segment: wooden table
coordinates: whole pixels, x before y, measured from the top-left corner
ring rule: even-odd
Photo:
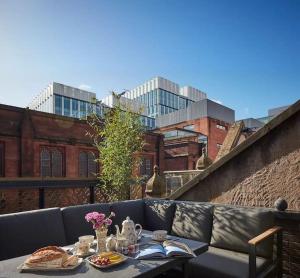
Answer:
[[[0,261],[0,278],[23,277],[33,278],[42,277],[75,277],[92,278],[96,277],[111,278],[126,278],[137,277],[150,278],[165,272],[175,267],[182,266],[187,262],[188,258],[173,258],[149,260],[137,260],[133,258],[129,258],[122,264],[106,269],[101,270],[94,267],[85,261],[80,266],[73,270],[69,271],[52,271],[24,272],[20,273],[17,269],[18,266],[23,263],[28,256],[24,256],[2,261]],[[208,250],[208,244],[194,240],[190,240],[173,236],[170,236],[170,238],[186,244],[198,255],[199,255]],[[139,242],[141,250],[144,244],[145,245],[151,242],[151,232],[143,230],[143,236]]]

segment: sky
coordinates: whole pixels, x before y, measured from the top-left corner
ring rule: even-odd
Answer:
[[[265,116],[269,108],[291,104],[300,99],[300,0],[253,0],[249,1],[237,0],[208,0],[204,1],[172,0],[96,0],[69,1],[65,0],[0,0],[0,103],[22,107],[26,107],[35,96],[52,81],[87,89],[96,93],[99,100],[113,91],[121,92],[125,89],[131,89],[156,76],[162,76],[183,86],[190,85],[207,93],[208,97],[236,110],[236,119]]]

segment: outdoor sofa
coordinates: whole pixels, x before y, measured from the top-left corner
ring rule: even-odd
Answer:
[[[282,239],[280,227],[274,227],[274,211],[267,209],[238,207],[223,205],[215,205],[208,203],[189,202],[154,199],[146,199],[142,200],[134,200],[112,203],[89,204],[62,208],[54,208],[0,215],[0,260],[7,259],[28,254],[43,246],[52,245],[64,246],[75,243],[80,235],[93,234],[92,226],[84,220],[85,214],[92,211],[97,211],[109,214],[112,210],[116,214],[109,232],[114,233],[114,224],[120,225],[127,215],[132,218],[135,223],[140,223],[144,229],[151,231],[161,229],[167,230],[171,234],[181,237],[202,241],[210,244],[209,250],[203,254],[190,260],[187,266],[191,277],[265,277],[272,272],[272,276],[281,277],[281,243]]]

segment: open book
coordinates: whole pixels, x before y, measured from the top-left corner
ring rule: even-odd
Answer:
[[[178,242],[172,241],[165,241],[161,244],[155,244],[148,247],[140,251],[135,258],[138,259],[153,259],[157,258],[174,257],[172,256],[181,257],[197,257],[194,253],[186,244]]]

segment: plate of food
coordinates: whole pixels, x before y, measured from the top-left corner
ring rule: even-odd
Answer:
[[[104,268],[108,268],[113,266],[118,265],[122,263],[127,260],[127,257],[122,254],[117,252],[112,251],[110,252],[103,252],[99,254],[93,255],[85,259],[90,263],[90,264],[97,268],[103,269]]]
[[[77,256],[73,255],[69,255],[65,250],[60,247],[54,246],[47,246],[36,251],[25,260],[26,261],[17,268],[21,271],[44,271],[67,270],[71,270],[76,268],[82,263],[83,259]]]

